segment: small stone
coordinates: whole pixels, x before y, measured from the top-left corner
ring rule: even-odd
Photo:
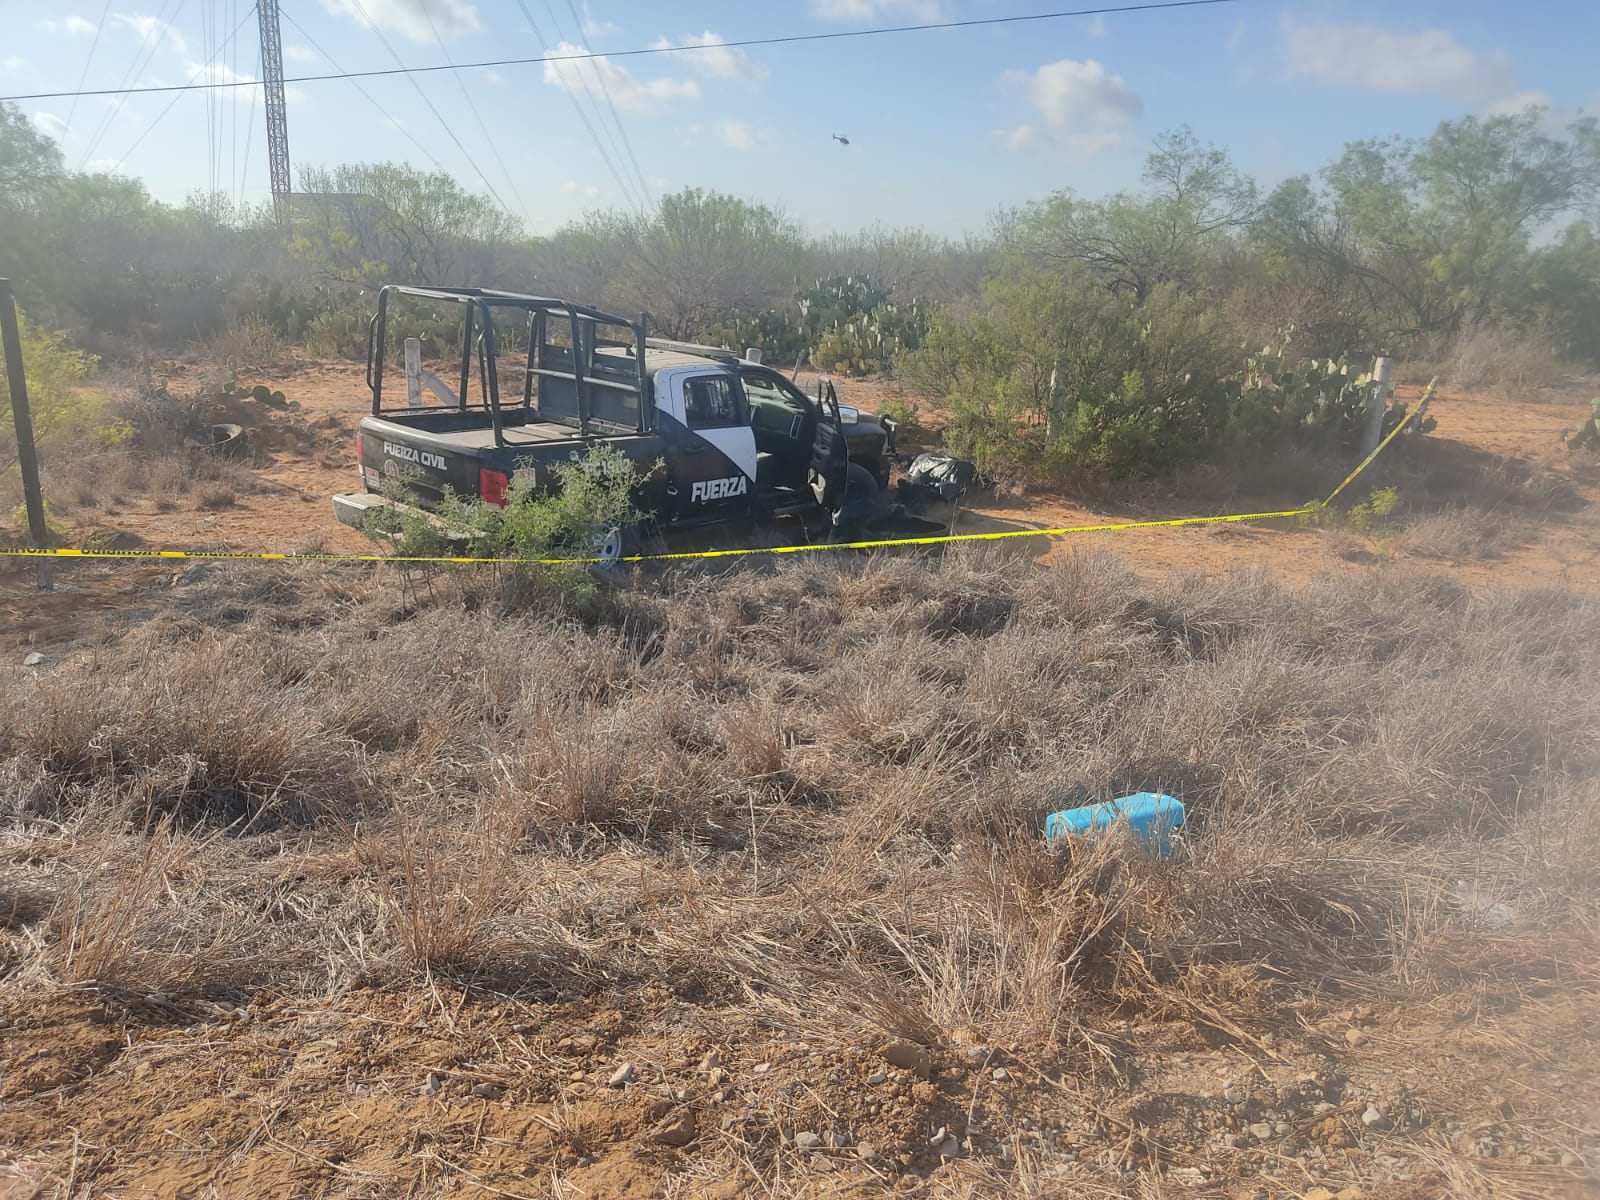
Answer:
[[[709,1072],[707,1078],[708,1085],[713,1088],[720,1088],[727,1078],[727,1072],[719,1067],[712,1067]]]
[[[848,1146],[848,1138],[844,1135],[835,1131],[830,1131],[826,1138],[826,1141],[829,1148],[835,1150],[845,1150]]]
[[[1344,1037],[1349,1046],[1353,1048],[1358,1046],[1367,1040],[1367,1035],[1361,1030],[1353,1027],[1346,1030]]]
[[[711,1073],[723,1064],[718,1050],[713,1049],[707,1052],[702,1058],[699,1065],[700,1073]]]
[[[773,1065],[769,1062],[763,1062],[755,1065],[752,1069],[754,1074],[764,1074],[770,1072]]]
[[[857,1145],[856,1152],[858,1156],[864,1161],[871,1162],[879,1158],[879,1152],[871,1143],[863,1141]]]
[[[476,1097],[491,1101],[498,1100],[504,1097],[506,1090],[503,1086],[490,1082],[480,1082],[472,1087],[472,1094]]]
[[[941,1158],[952,1159],[959,1157],[963,1154],[963,1148],[959,1140],[953,1136],[948,1136],[937,1146],[937,1151]]]
[[[634,1081],[637,1076],[637,1068],[630,1062],[624,1062],[615,1069],[608,1079],[608,1086],[615,1087],[624,1087]]]
[[[1579,1168],[1583,1165],[1583,1161],[1580,1156],[1569,1151],[1562,1154],[1559,1161],[1561,1167],[1569,1169]]]
[[[1366,1194],[1363,1189],[1354,1185],[1352,1185],[1340,1190],[1335,1196],[1335,1200],[1366,1200]]]
[[[1370,1129],[1379,1130],[1389,1129],[1391,1121],[1375,1106],[1369,1105],[1362,1115],[1361,1119],[1363,1124]]]
[[[430,1071],[421,1090],[424,1095],[437,1095],[442,1089],[442,1081],[437,1073]]]
[[[886,1071],[881,1069],[868,1076],[866,1080],[867,1084],[874,1086],[881,1085],[887,1081],[888,1076]]]
[[[796,1147],[803,1150],[812,1150],[820,1148],[823,1144],[823,1138],[814,1131],[806,1130],[795,1133],[793,1141]]]
[[[1011,1078],[1009,1071],[1003,1067],[995,1067],[992,1072],[992,1077],[995,1082],[1008,1082]]]
[[[1289,1134],[1291,1130],[1289,1123],[1280,1120],[1274,1123],[1273,1128],[1274,1133],[1278,1136],[1285,1136]]]
[[[1316,1187],[1305,1193],[1304,1200],[1336,1200],[1336,1194],[1330,1190],[1324,1187]]]
[[[24,658],[23,663],[24,667],[33,667],[42,664],[44,660],[44,656],[41,652],[35,651],[30,653]]]
[[[1259,1141],[1265,1141],[1269,1139],[1273,1136],[1273,1126],[1265,1122],[1259,1122],[1249,1126],[1249,1131],[1251,1135]]]
[[[1238,1104],[1243,1103],[1245,1096],[1244,1092],[1235,1086],[1230,1084],[1223,1089],[1223,1099],[1229,1104]]]
[[[913,1072],[925,1079],[929,1077],[931,1070],[931,1060],[927,1050],[923,1047],[911,1042],[899,1041],[890,1043],[884,1047],[883,1056],[892,1066]]]
[[[1337,1106],[1324,1101],[1325,1102],[1318,1102],[1312,1109],[1313,1114],[1318,1117],[1325,1117],[1337,1111]]]
[[[663,1122],[650,1135],[652,1140],[659,1144],[674,1147],[683,1147],[693,1140],[697,1133],[694,1114],[690,1111],[684,1110],[674,1117]]]

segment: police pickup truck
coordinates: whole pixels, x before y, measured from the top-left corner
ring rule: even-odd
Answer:
[[[841,404],[826,378],[810,396],[774,369],[730,351],[648,337],[643,318],[635,322],[563,300],[493,290],[390,285],[381,289],[369,326],[367,378],[372,410],[360,423],[356,450],[364,491],[332,498],[340,521],[359,527],[372,507],[391,502],[398,486],[409,503],[432,509],[448,492],[504,506],[514,479],[530,479],[536,491],[555,482],[551,468],[604,443],[639,465],[636,504],[661,530],[796,513],[827,513],[835,527],[866,523],[883,512],[894,446],[894,422]],[[416,306],[460,306],[459,369],[448,382],[422,366],[421,339],[401,337],[403,316]],[[608,558],[634,552],[632,531],[615,531],[600,550]]]

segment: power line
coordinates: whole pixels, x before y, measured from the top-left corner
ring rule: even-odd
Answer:
[[[562,87],[600,156],[619,188],[627,204],[635,209],[643,216],[645,209],[642,201],[617,167],[598,136],[578,94],[566,87]],[[549,54],[549,47],[524,0],[516,0],[528,22],[531,30],[543,49]],[[550,60],[559,63],[568,62],[572,59],[563,57]],[[557,75],[561,77],[561,68],[557,66]]]
[[[361,0],[353,0],[357,10],[395,62],[424,103],[443,127],[447,135],[464,157],[501,209],[516,220],[499,194],[445,119],[412,74],[386,37],[367,12]]]
[[[106,25],[112,0],[106,0],[100,21],[96,27],[78,84],[78,89],[83,87],[92,64],[99,41]],[[75,96],[63,130],[63,139],[72,126],[79,97]]]
[[[124,75],[121,86],[126,89],[137,75],[145,69],[153,58],[162,41],[167,37],[173,24],[182,11],[186,0],[177,0],[177,6],[167,16],[167,4],[163,5],[155,25],[150,27],[155,30],[154,37],[140,42]],[[123,108],[119,105],[109,109],[97,127],[78,163],[78,169],[82,170],[109,131]]]
[[[586,86],[583,97],[588,103],[605,136],[607,144],[619,164],[626,168],[623,149],[607,122],[593,91]],[[592,60],[586,64],[592,72],[615,122],[616,111],[605,76],[604,63],[599,60]],[[550,0],[542,0],[555,36],[560,43],[569,43]],[[630,179],[630,187],[638,182],[639,206],[642,214],[652,205],[647,189],[640,180]],[[575,35],[581,45],[581,24]],[[590,48],[585,45],[581,48],[586,52],[590,52]],[[544,46],[545,51],[549,53],[549,46]]]
[[[423,144],[391,115],[378,100],[359,83],[357,73],[344,73],[334,77],[348,79],[356,89],[393,127],[410,141],[442,173],[449,173],[447,169]],[[290,23],[311,45],[314,49],[339,70],[338,62],[295,20],[291,14],[280,9],[280,15]]]
[[[125,162],[152,131],[174,108],[186,90],[192,89],[179,89],[163,110],[149,123],[130,147],[117,159],[118,163]],[[251,12],[246,14],[232,30],[223,44],[224,47],[235,38],[240,30],[254,13],[253,7]],[[191,82],[200,78],[212,65],[208,59],[191,77]]]
[[[476,122],[521,210],[527,214],[528,209],[495,141],[482,118],[462,75],[456,72],[454,78]],[[422,5],[421,10],[429,26],[435,41],[448,64],[453,61],[426,6]]]
[[[718,43],[720,47],[731,49],[842,40],[905,33],[995,26],[1093,16],[1182,9],[1240,3],[1245,0],[1162,0],[1150,3],[1110,7],[1098,7],[1008,16],[767,37]],[[535,56],[371,70],[304,75],[286,79],[285,83],[300,83],[534,65],[550,62],[566,63],[603,58],[622,58],[704,51],[703,45],[692,44],[683,46],[655,46],[599,53],[595,52],[564,56]],[[85,96],[141,94],[251,86],[247,83],[215,83],[31,93],[0,96],[4,102]]]
[[[648,207],[654,209],[655,202],[647,179],[641,169],[600,64],[594,64],[594,71],[627,156]],[[586,53],[592,53],[583,25],[572,0],[567,0],[567,7],[574,23],[574,36],[578,39],[578,43]],[[546,0],[546,9],[550,11],[550,0]],[[557,22],[556,29],[558,36],[561,31]],[[551,12],[552,22],[556,19]]]

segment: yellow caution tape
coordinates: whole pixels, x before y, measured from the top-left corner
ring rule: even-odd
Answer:
[[[795,554],[819,551],[864,550],[902,546],[932,546],[972,542],[1234,523],[1308,516],[1334,501],[1422,411],[1433,393],[1431,385],[1416,408],[1336,487],[1325,502],[1279,511],[1109,523],[1062,527],[815,543],[775,547],[735,548],[636,555],[607,560],[594,557],[543,558],[401,555],[380,554],[146,550],[101,550],[77,548],[0,548],[0,557],[55,559],[136,560],[230,560],[304,562],[349,562],[453,565],[490,564],[515,565],[574,565],[725,558],[771,554]]]

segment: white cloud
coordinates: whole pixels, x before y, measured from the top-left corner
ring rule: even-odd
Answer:
[[[768,68],[754,62],[740,49],[728,46],[724,38],[709,30],[699,35],[686,35],[676,41],[663,36],[652,43],[652,48],[697,47],[683,56],[696,69],[707,75],[724,78],[738,78],[750,82],[762,82],[769,74]]]
[[[38,23],[40,28],[49,33],[64,33],[70,36],[91,35],[95,33],[96,25],[78,15],[70,15],[61,21],[46,19],[42,20]]]
[[[1552,108],[1552,98],[1547,92],[1537,89],[1516,92],[1501,98],[1486,106],[1483,111],[1486,117],[1518,115],[1531,108]]]
[[[559,190],[565,194],[574,194],[578,192],[580,186],[576,180],[568,179],[562,182],[559,186]]]
[[[606,95],[620,108],[637,113],[653,112],[663,103],[679,99],[690,99],[699,95],[699,86],[694,80],[677,80],[663,77],[645,81],[637,79],[628,71],[603,56],[584,58],[584,48],[563,41],[549,51],[550,57],[544,64],[544,82],[575,95],[587,93]],[[557,60],[578,59],[570,63]]]
[[[20,56],[12,55],[0,62],[0,65],[5,71],[10,72],[15,71],[22,65],[23,61]]]
[[[222,63],[205,64],[189,61],[184,64],[195,84],[234,84],[245,85],[258,84],[260,79],[252,75],[235,71]],[[217,96],[238,103],[251,103],[254,89],[247,86],[217,88]],[[307,96],[302,90],[288,85],[285,89],[285,102],[298,104],[306,102]]]
[[[1081,159],[1121,144],[1129,126],[1143,114],[1143,101],[1129,89],[1122,78],[1107,71],[1099,61],[1066,59],[1043,65],[1034,72],[1015,70],[1006,72],[1005,80],[1022,88],[1038,119],[1034,122],[1025,123],[998,134],[1004,144],[1015,151],[1040,145],[1054,147],[1071,159]]]
[[[463,0],[321,0],[330,13],[349,17],[365,28],[370,23],[380,29],[395,30],[414,41],[432,43],[436,35],[447,40],[481,29],[476,6]]]
[[[608,37],[621,31],[621,27],[614,22],[603,19],[596,19],[591,10],[590,0],[584,0],[582,7],[583,16],[582,21],[582,32],[587,39],[598,39]]]
[[[163,40],[178,54],[187,53],[187,41],[177,30],[173,29],[171,21],[164,22],[156,16],[144,14],[113,13],[110,18],[112,23],[133,30],[145,45],[149,46]]]
[[[290,61],[308,64],[321,63],[321,55],[311,48],[294,44],[288,44],[283,47],[284,57]]]
[[[54,138],[59,139],[65,134],[67,126],[66,122],[56,114],[40,111],[33,114],[33,124],[42,132]]]
[[[1284,17],[1282,59],[1287,77],[1391,93],[1447,92],[1456,96],[1490,96],[1504,91],[1510,80],[1502,55],[1483,57],[1464,46],[1447,30],[1432,28],[1408,34],[1370,24],[1328,24],[1302,26]]]
[[[1102,38],[1108,35],[1108,27],[1103,14],[1095,14],[1088,23],[1087,30],[1088,35],[1095,38]]]
[[[493,85],[502,85],[506,82],[504,76],[499,72],[493,69],[487,69],[484,74],[486,81]]]
[[[711,126],[711,133],[727,148],[738,151],[751,151],[768,138],[766,133],[755,129],[747,123],[739,120],[726,120]]]
[[[90,173],[115,173],[121,166],[121,160],[113,158],[91,158],[86,165]]]
[[[858,21],[888,17],[901,17],[924,22],[944,20],[945,14],[941,0],[812,0],[812,11],[815,16],[825,19]]]

